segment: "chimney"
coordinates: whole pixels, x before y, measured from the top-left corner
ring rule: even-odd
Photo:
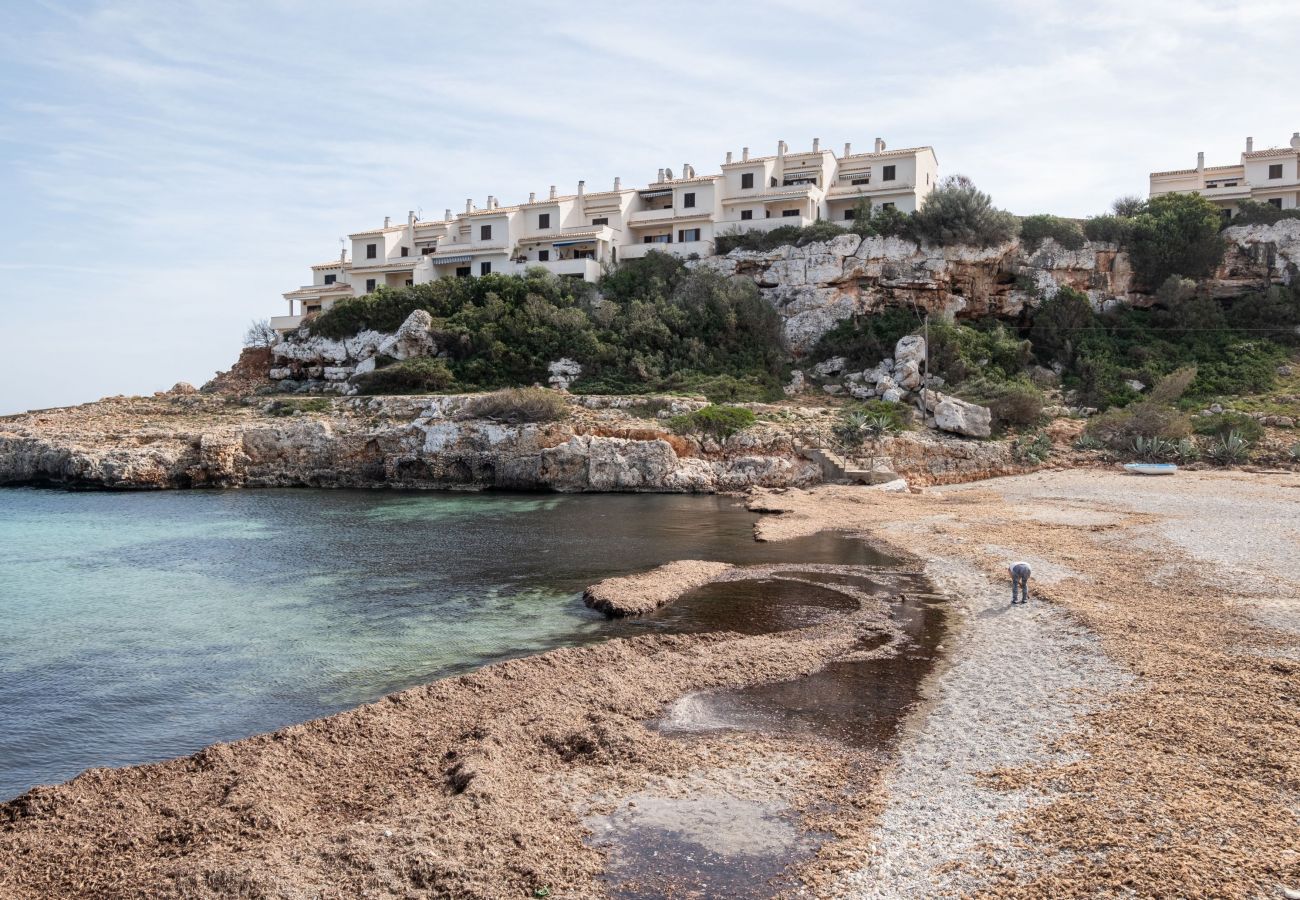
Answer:
[[[536,202],[536,192],[530,192],[529,197],[528,203],[531,204]]]
[[[555,185],[550,185],[548,199],[552,200],[556,199],[557,194]]]
[[[1253,137],[1246,137],[1246,152],[1249,153],[1253,152]]]
[[[577,195],[582,197],[585,193],[585,180],[579,180],[577,188]]]
[[[450,208],[445,208],[445,214],[444,221],[450,222],[452,219],[452,213]]]
[[[1300,152],[1300,132],[1293,132],[1293,135],[1289,143],[1292,149]]]
[[[465,205],[465,210],[466,214],[472,212],[473,208],[472,199],[467,199]]]
[[[885,141],[881,138],[878,137],[875,139],[874,150],[875,153],[880,153],[884,151],[885,147]]]
[[[614,179],[614,183],[613,190],[617,191],[621,190],[621,177],[616,176]]]
[[[665,177],[663,168],[659,168],[657,175],[657,183],[663,183]]]
[[[384,228],[389,228],[391,223],[391,216],[384,216]]]
[[[1197,171],[1203,171],[1205,167],[1205,155],[1203,151],[1198,153],[1197,158]]]
[[[819,152],[820,146],[820,138],[814,138],[812,144],[812,150],[814,153]]]
[[[778,158],[782,158],[786,152],[787,146],[786,142],[783,140],[779,140],[777,146],[777,152],[776,154]]]
[[[495,199],[492,195],[488,195],[486,201],[486,209],[490,210],[495,207]]]
[[[408,210],[408,227],[413,227],[416,220],[416,215],[414,210]]]
[[[742,147],[742,161],[749,161],[749,147]]]
[[[851,143],[847,142],[844,145],[843,156],[846,157],[851,155]]]
[[[346,247],[340,249],[340,262],[346,262],[347,251]]]
[[[726,164],[732,164],[733,155],[732,151],[727,151],[726,156],[726,161],[725,159]]]

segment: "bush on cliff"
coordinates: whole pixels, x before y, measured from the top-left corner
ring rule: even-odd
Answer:
[[[1300,209],[1281,209],[1271,204],[1248,200],[1243,200],[1238,203],[1237,213],[1230,219],[1223,222],[1223,227],[1258,224],[1269,225],[1288,219],[1300,219]]]
[[[370,395],[428,393],[449,390],[455,383],[455,378],[443,360],[427,357],[423,357],[393,363],[357,377],[358,393]]]
[[[871,367],[893,356],[896,343],[901,337],[913,333],[923,322],[914,310],[896,307],[890,307],[875,313],[854,315],[840,321],[820,338],[808,357],[808,363],[815,363],[836,357],[846,357],[849,372]]]
[[[981,376],[967,380],[960,387],[957,393],[963,399],[988,407],[991,413],[994,426],[1001,429],[1039,424],[1044,406],[1044,395],[1040,389],[1023,376],[1012,380],[1000,380]]]
[[[754,425],[757,420],[753,412],[742,407],[719,405],[711,405],[692,412],[673,417],[669,421],[670,427],[679,434],[691,434],[709,436],[722,441]]]
[[[1039,214],[1026,217],[1020,220],[1020,233],[1022,246],[1031,253],[1037,250],[1046,239],[1051,239],[1064,248],[1070,250],[1080,250],[1084,244],[1084,234],[1075,221],[1048,214]]]
[[[1151,198],[1133,219],[1131,235],[1128,240],[1128,249],[1135,274],[1149,288],[1156,288],[1172,274],[1200,280],[1211,275],[1223,260],[1225,245],[1220,233],[1221,213],[1215,204],[1197,194],[1176,193]]]
[[[812,243],[826,241],[849,232],[845,229],[830,221],[821,220],[804,227],[789,225],[776,227],[768,231],[750,230],[731,230],[715,236],[715,252],[724,255],[736,249],[751,251],[768,251],[784,245],[803,246]]]
[[[1021,339],[1001,322],[991,317],[962,324],[949,323],[941,320],[931,320],[929,327],[928,371],[943,378],[950,385],[957,385],[977,376],[999,382],[1015,378],[1023,372],[1032,358],[1032,349],[1029,342]]]
[[[1016,236],[1019,224],[1017,218],[1009,212],[994,207],[990,196],[977,188],[967,176],[955,175],[944,179],[928,196],[919,210],[912,215],[911,229],[915,237],[939,246],[966,245],[985,247],[1006,243]]]
[[[548,364],[566,356],[582,364],[584,377],[574,390],[586,390],[584,382],[596,382],[621,391],[662,389],[671,380],[725,376],[762,386],[764,397],[778,396],[786,359],[780,343],[780,319],[771,305],[762,300],[753,282],[727,278],[708,269],[693,270],[668,254],[652,253],[624,263],[603,279],[598,293],[590,284],[557,277],[536,266],[521,275],[490,275],[479,278],[443,279],[398,290],[382,289],[366,296],[340,302],[310,323],[312,333],[334,339],[346,338],[364,329],[394,332],[414,309],[425,309],[433,319],[432,334],[456,383],[464,388],[489,388],[545,382]]]
[[[1111,243],[1123,246],[1127,244],[1132,231],[1132,219],[1116,215],[1101,215],[1086,219],[1083,225],[1083,232],[1088,241]]]
[[[568,406],[563,396],[555,391],[538,387],[525,387],[505,389],[471,397],[457,412],[457,419],[489,419],[510,424],[535,423],[558,421],[568,416]]]

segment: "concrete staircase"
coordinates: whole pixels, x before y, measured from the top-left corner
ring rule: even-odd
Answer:
[[[805,447],[798,452],[806,458],[818,464],[822,471],[823,480],[827,483],[876,485],[896,480],[900,477],[893,470],[890,457],[877,456],[864,460],[859,459],[847,460],[836,453],[824,447]]]

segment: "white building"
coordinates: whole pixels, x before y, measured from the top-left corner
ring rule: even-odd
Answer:
[[[526,202],[504,207],[491,195],[482,209],[466,199],[463,213],[447,209],[442,220],[424,221],[409,211],[405,224],[395,225],[386,217],[383,227],[350,235],[351,251],[342,250],[339,260],[312,266],[312,283],[285,293],[290,315],[272,318],[272,327],[283,332],[296,327],[306,315],[325,310],[340,298],[360,296],[382,287],[402,287],[445,277],[475,277],[492,273],[518,273],[531,266],[542,266],[555,274],[595,281],[608,266],[658,250],[684,256],[711,256],[717,234],[851,219],[860,202],[914,212],[937,183],[937,159],[931,146],[889,151],[879,138],[871,152],[855,154],[847,143],[839,157],[814,139],[810,150],[794,152],[781,140],[772,156],[751,156],[747,147],[737,156],[729,151],[719,173],[699,176],[689,163],[676,174],[666,167],[645,187],[624,188],[617,177],[610,191],[589,192],[581,181],[575,194],[559,195],[554,185],[543,200],[531,194]]]
[[[1248,138],[1238,165],[1205,167],[1205,153],[1198,153],[1196,168],[1150,173],[1150,197],[1166,194],[1196,192],[1219,205],[1225,217],[1235,216],[1240,201],[1247,199],[1271,204],[1282,209],[1300,208],[1300,132],[1295,132],[1287,147],[1255,150],[1253,138]]]

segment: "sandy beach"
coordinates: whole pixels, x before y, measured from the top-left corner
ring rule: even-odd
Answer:
[[[794,861],[769,893],[828,897],[1275,896],[1300,886],[1297,799],[1300,795],[1300,477],[1210,472],[1148,480],[1104,471],[1055,471],[902,495],[852,487],[754,492],[761,539],[778,541],[830,528],[864,533],[910,556],[947,601],[947,623],[927,676],[901,698],[895,737],[873,748],[808,735],[702,728],[720,691],[776,689],[852,659],[913,652],[889,614],[889,598],[862,592],[857,610],[776,634],[715,633],[623,639],[516,660],[397,694],[355,710],[160,764],[87,773],[63,786],[37,789],[0,807],[0,894],[17,897],[591,897],[606,894],[614,870],[636,885],[636,836],[669,826],[701,853]],[[1011,608],[1005,566],[1020,558],[1034,566],[1030,605]],[[643,603],[671,600],[654,578],[628,582]],[[805,566],[764,574],[816,583],[837,573]],[[664,882],[623,896],[709,896]],[[862,636],[884,633],[885,646],[865,650]],[[918,597],[920,582],[893,589]]]

